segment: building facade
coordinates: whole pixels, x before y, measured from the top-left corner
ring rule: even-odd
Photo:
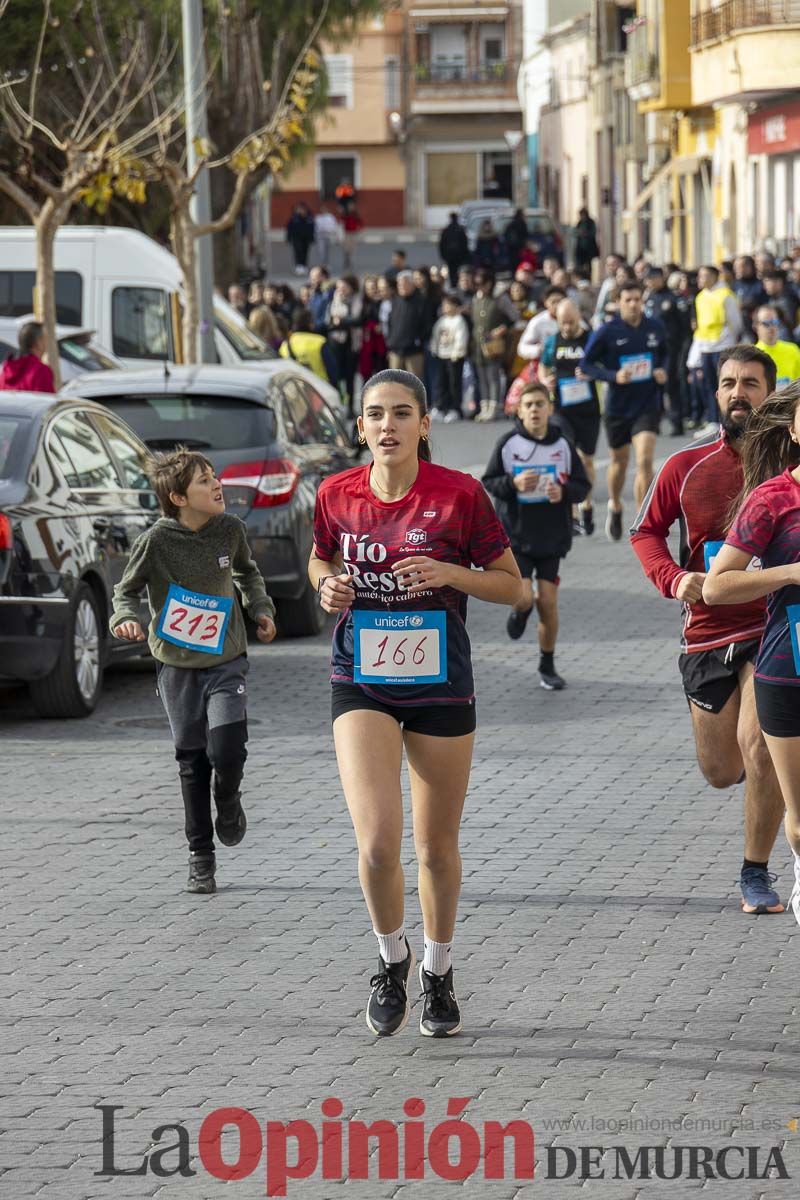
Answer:
[[[541,44],[550,57],[549,94],[539,113],[538,148],[536,170],[536,194],[540,205],[548,209],[563,227],[575,225],[580,207],[589,205],[589,181],[590,109],[589,96],[590,18],[588,10],[584,15],[556,26],[542,35]]]
[[[800,118],[800,0],[639,0],[626,45],[626,78],[628,90],[645,122],[647,153],[642,185],[625,215],[629,243],[660,261],[671,259],[690,267],[733,257],[736,253],[764,248],[781,253],[800,237]]]
[[[641,190],[647,153],[644,119],[627,91],[625,67],[628,38],[635,28],[636,11],[634,5],[613,0],[594,0],[591,11],[590,62],[590,93],[592,100],[590,115],[590,210],[597,221],[601,252],[614,250],[631,257],[635,252],[639,235],[626,218]]]
[[[351,180],[356,190],[359,213],[367,226],[401,226],[406,223],[406,164],[389,116],[402,107],[404,90],[403,49],[405,42],[405,17],[401,11],[388,8],[384,15],[365,22],[356,40],[344,46],[326,47],[324,53],[329,88],[329,107],[317,122],[315,144],[309,147],[306,156],[272,191],[271,220],[273,227],[285,224],[295,203],[305,200],[315,213],[322,202],[333,201],[335,189],[344,177]]]
[[[403,7],[405,22],[403,62],[404,94],[396,129],[404,153],[407,176],[407,223],[434,229],[446,223],[449,213],[465,201],[487,197],[522,202],[520,168],[523,159],[514,145],[521,140],[522,124],[517,82],[522,45],[522,0],[479,3],[448,0],[405,0]]]

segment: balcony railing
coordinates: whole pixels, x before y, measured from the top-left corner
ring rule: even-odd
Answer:
[[[504,84],[511,78],[512,72],[511,64],[505,60],[492,60],[473,66],[460,63],[433,63],[419,62],[415,64],[413,71],[415,82],[420,85],[446,85],[465,86],[477,84]]]
[[[694,47],[715,40],[728,37],[737,32],[758,27],[772,27],[789,24],[800,24],[800,0],[727,0],[715,8],[696,13],[692,18],[690,45]]]

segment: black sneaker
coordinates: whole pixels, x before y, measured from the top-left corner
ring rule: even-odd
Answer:
[[[507,620],[507,630],[508,636],[514,640],[521,638],[525,631],[530,616],[533,608],[521,613],[513,608]]]
[[[590,536],[595,532],[594,511],[593,506],[580,508],[581,525],[584,536]]]
[[[452,1036],[458,1033],[462,1027],[461,1016],[457,1000],[453,988],[453,973],[452,966],[443,977],[428,972],[420,965],[419,974],[424,1000],[424,1006],[420,1021],[420,1031],[424,1036],[440,1038]]]
[[[579,517],[572,517],[572,526],[573,536],[583,536],[584,534],[583,524]]]
[[[218,814],[215,821],[215,827],[218,839],[224,845],[229,847],[238,845],[244,838],[247,827],[246,816],[241,804],[241,793],[237,792],[232,799],[224,802],[216,801]]]
[[[606,535],[609,540],[617,542],[621,540],[623,531],[622,526],[622,510],[615,512],[609,508],[607,514],[605,528]]]
[[[378,1036],[391,1036],[401,1031],[407,1023],[409,1012],[409,1004],[407,990],[408,979],[415,962],[413,951],[406,940],[408,951],[407,957],[402,962],[387,964],[379,954],[378,971],[370,980],[372,991],[366,1008],[366,1023],[368,1028]]]
[[[189,866],[189,874],[187,884],[187,891],[200,894],[211,894],[216,891],[215,872],[215,857],[211,855],[200,855],[190,851]]]
[[[545,671],[540,668],[539,672],[540,678],[540,686],[546,690],[563,690],[566,686],[566,681],[554,671]]]

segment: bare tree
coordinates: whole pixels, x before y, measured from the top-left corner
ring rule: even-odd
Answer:
[[[169,138],[169,122],[165,122],[153,96],[154,130],[160,143],[148,162],[149,174],[165,184],[171,199],[171,244],[182,271],[184,283],[184,303],[182,336],[184,361],[194,362],[196,358],[196,332],[199,320],[199,306],[195,278],[197,238],[226,231],[234,224],[252,188],[252,176],[258,172],[279,175],[291,158],[291,148],[305,137],[303,122],[319,77],[320,59],[313,47],[326,16],[329,0],[324,1],[286,80],[270,119],[225,153],[215,155],[210,143],[197,146],[198,158],[193,171],[187,170],[185,148],[178,154],[174,139]],[[233,190],[223,214],[209,222],[200,225],[191,217],[190,204],[199,171],[205,168],[212,172],[227,172],[233,177]],[[265,90],[269,89],[271,81],[263,81]]]
[[[108,53],[91,54],[88,76],[78,69],[77,63],[70,63],[81,98],[77,115],[62,108],[63,121],[41,115],[42,58],[46,35],[51,25],[51,0],[45,0],[42,23],[31,68],[0,84],[0,115],[5,135],[15,149],[15,161],[0,165],[0,188],[27,216],[36,230],[36,283],[33,306],[34,316],[44,324],[48,358],[58,386],[60,378],[56,330],[54,247],[57,232],[76,203],[87,198],[99,208],[115,192],[141,204],[145,198],[145,161],[164,142],[163,127],[169,128],[183,108],[179,96],[163,104],[156,121],[139,125],[126,135],[130,122],[147,98],[155,94],[171,63],[164,30],[160,52],[142,74],[143,40],[140,32],[132,41],[124,62],[117,65]],[[102,41],[102,17],[94,0],[95,23]]]

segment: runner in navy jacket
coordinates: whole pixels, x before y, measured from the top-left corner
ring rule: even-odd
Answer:
[[[632,443],[636,460],[634,491],[637,506],[641,505],[653,478],[653,455],[660,422],[661,390],[666,382],[668,354],[665,328],[661,322],[644,316],[641,284],[631,282],[620,289],[619,318],[596,329],[586,348],[581,369],[587,377],[608,383],[604,418],[611,460],[608,471],[609,504],[606,533],[610,540],[620,541],[623,530],[621,499]]]

